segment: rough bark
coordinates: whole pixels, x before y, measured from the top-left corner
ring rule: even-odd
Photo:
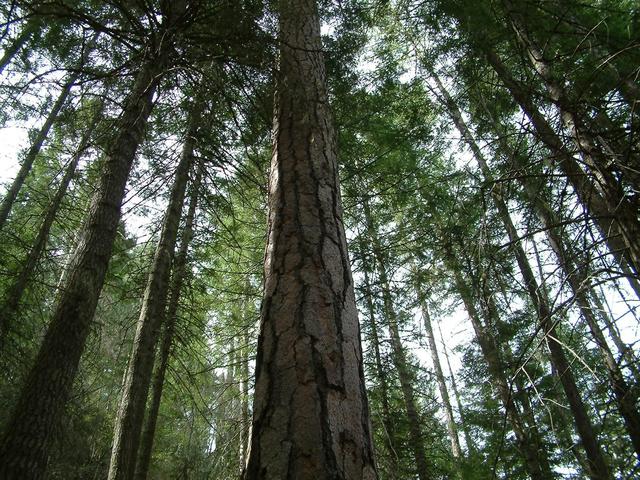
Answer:
[[[133,478],[144,417],[144,411],[152,376],[155,352],[161,328],[165,321],[171,270],[179,226],[188,180],[188,174],[193,161],[195,137],[200,120],[200,113],[194,113],[190,117],[188,130],[184,142],[182,154],[174,175],[175,178],[147,283],[122,391],[120,403],[116,420],[108,480],[127,480]]]
[[[100,118],[102,109],[100,106],[93,115],[92,121],[82,135],[78,148],[66,167],[57,189],[47,209],[35,239],[16,277],[7,289],[0,307],[0,349],[1,351],[11,320],[17,311],[24,292],[34,272],[48,241],[49,233],[58,212],[60,206],[78,166],[79,161],[89,145],[90,138]]]
[[[140,442],[139,455],[136,465],[134,479],[139,480],[146,480],[149,470],[158,417],[163,391],[166,373],[173,346],[174,336],[177,320],[177,313],[184,281],[187,275],[188,257],[188,251],[193,235],[193,227],[200,189],[203,168],[200,164],[192,184],[189,205],[181,238],[180,247],[173,263],[171,284],[166,314],[166,321],[163,327],[162,335],[158,353],[158,364],[155,369],[151,383],[151,397]]]
[[[459,460],[463,457],[460,445],[458,433],[445,379],[442,369],[431,322],[430,314],[423,295],[418,285],[417,293],[423,318],[423,322],[435,373],[438,384],[447,422],[447,428],[451,443],[453,458]],[[459,463],[455,460],[454,463]]]
[[[320,34],[320,24],[315,0],[281,0],[279,28],[280,63],[277,77],[274,126],[274,145],[269,184],[269,226],[265,265],[265,281],[256,367],[256,381],[251,444],[245,478],[251,480],[307,478],[324,479],[376,479],[368,408],[365,390],[359,327],[342,217],[335,138],[330,117]]]
[[[549,479],[553,478],[546,453],[539,449],[539,442],[531,438],[524,422],[520,411],[514,400],[513,396],[505,375],[505,368],[493,336],[482,323],[474,302],[471,290],[463,278],[451,248],[447,247],[445,254],[445,261],[448,267],[453,274],[456,287],[470,319],[479,345],[486,362],[493,383],[500,396],[509,423],[516,437],[517,446],[524,458],[527,470],[533,479]]]
[[[35,361],[23,388],[0,445],[0,477],[10,480],[44,478],[51,439],[55,424],[67,402],[91,325],[115,238],[127,181],[137,148],[142,139],[152,107],[152,100],[157,84],[167,62],[171,42],[164,42],[161,50],[145,63],[137,75],[135,84],[127,99],[112,142],[107,154],[97,190],[94,196],[76,249],[68,269],[54,313]]]

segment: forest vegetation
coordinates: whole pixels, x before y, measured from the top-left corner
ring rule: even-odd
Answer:
[[[7,0],[0,7],[0,480],[291,479],[305,480],[568,479],[610,480],[640,478],[640,5],[630,0]]]

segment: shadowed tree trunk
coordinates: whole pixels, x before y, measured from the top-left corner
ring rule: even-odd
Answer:
[[[245,475],[246,480],[272,480],[290,478],[326,480],[376,479],[362,361],[359,326],[342,217],[335,138],[329,109],[316,0],[280,0],[279,4],[279,71],[277,75],[274,123],[274,145],[269,184],[269,226],[265,265],[265,281],[256,367],[256,380],[250,452]]]
[[[18,308],[25,290],[36,268],[49,239],[49,233],[58,212],[60,206],[78,166],[79,161],[89,145],[90,139],[102,113],[102,105],[93,114],[92,121],[82,135],[78,148],[65,169],[55,194],[46,211],[44,217],[32,246],[27,255],[17,276],[7,289],[0,307],[0,350],[2,349],[9,325]]]
[[[362,259],[364,282],[364,291],[363,293],[369,317],[371,332],[371,338],[370,340],[374,350],[374,358],[377,378],[380,384],[380,393],[382,408],[382,424],[384,431],[384,437],[389,457],[389,465],[387,474],[390,479],[395,479],[397,471],[397,450],[395,444],[395,429],[389,403],[389,389],[385,372],[383,366],[380,348],[380,339],[373,300],[373,295],[372,287],[369,275],[369,267],[366,257],[366,253],[362,236],[360,236],[360,252]]]
[[[194,156],[195,136],[200,123],[200,105],[196,105],[189,116],[188,127],[180,160],[174,175],[175,178],[148,280],[138,321],[116,421],[108,480],[127,480],[133,478],[144,417],[144,412],[153,370],[155,350],[161,328],[165,321],[172,261],[174,256],[178,230],[188,181],[188,175]]]
[[[366,198],[363,202],[363,211],[367,229],[367,233],[372,244],[373,253],[375,260],[374,265],[378,268],[380,285],[384,307],[384,313],[390,333],[391,353],[393,363],[398,375],[408,422],[409,434],[408,442],[413,454],[416,464],[416,471],[420,480],[426,480],[430,478],[429,469],[426,458],[420,417],[418,411],[413,388],[413,380],[410,373],[405,351],[400,337],[397,314],[394,307],[390,289],[390,284],[386,267],[386,259],[381,247],[376,228],[370,211],[370,207]]]
[[[201,163],[197,170],[196,176],[192,184],[188,211],[185,220],[185,224],[182,232],[180,248],[176,256],[172,271],[171,285],[165,323],[163,330],[158,356],[159,362],[155,369],[151,385],[151,398],[140,443],[140,453],[136,466],[134,479],[139,480],[147,480],[153,446],[159,410],[161,402],[166,372],[172,349],[177,318],[177,313],[183,284],[187,274],[188,251],[193,235],[193,226],[200,189],[203,168]]]
[[[531,438],[532,432],[528,430],[522,418],[522,414],[514,401],[513,395],[505,376],[505,368],[495,341],[488,329],[482,323],[474,302],[470,288],[463,278],[459,265],[456,260],[450,246],[446,246],[445,253],[445,263],[453,275],[456,289],[462,300],[471,322],[479,345],[488,367],[493,383],[500,396],[508,421],[512,428],[515,435],[518,448],[524,457],[527,470],[533,479],[554,479],[545,450],[538,449],[541,444],[540,439]]]
[[[0,59],[0,75],[12,60],[14,56],[18,53],[31,37],[40,27],[40,22],[37,17],[31,17],[26,23],[16,38],[4,49],[4,53]]]
[[[113,140],[108,150],[100,180],[76,249],[66,273],[58,302],[33,366],[27,378],[0,444],[0,477],[8,480],[29,479],[41,479],[45,476],[52,431],[68,399],[91,325],[116,235],[125,188],[137,148],[143,137],[157,84],[168,63],[172,46],[170,34],[159,50],[155,49],[152,58],[147,58],[137,76],[131,92],[125,101],[123,113],[117,125]]]

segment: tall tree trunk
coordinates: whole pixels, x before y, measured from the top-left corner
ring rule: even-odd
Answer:
[[[640,416],[636,408],[636,398],[626,381],[617,361],[612,353],[587,294],[587,289],[591,290],[587,272],[573,260],[578,257],[571,247],[564,240],[557,226],[561,224],[560,220],[550,206],[546,204],[530,183],[521,180],[527,200],[533,207],[539,217],[558,263],[572,291],[582,317],[585,321],[597,346],[606,368],[610,385],[616,399],[618,408],[637,455],[640,455]],[[504,153],[512,160],[512,164],[516,167],[522,167],[516,153],[508,150]],[[508,146],[502,145],[503,150]]]
[[[586,452],[591,468],[590,476],[594,479],[607,479],[611,477],[594,430],[579,392],[568,361],[560,342],[550,308],[542,295],[536,279],[520,242],[518,234],[512,221],[505,201],[496,188],[492,189],[491,194],[499,216],[512,244],[517,263],[532,303],[537,313],[539,323],[543,330],[543,334],[550,339],[549,346],[551,361],[558,373],[573,414],[576,426]],[[469,145],[486,181],[492,182],[491,172],[483,155],[466,125],[460,116],[456,123],[461,129],[461,133]]]
[[[129,173],[138,146],[142,139],[152,107],[153,94],[168,62],[172,42],[167,38],[155,55],[146,61],[137,75],[135,84],[127,99],[105,162],[97,190],[95,194],[77,247],[68,269],[56,308],[33,366],[28,376],[0,445],[0,477],[10,480],[44,478],[53,428],[69,397],[80,359],[88,336],[109,261],[121,213],[121,206]]]
[[[367,199],[363,199],[363,213],[367,226],[367,232],[371,242],[376,265],[378,270],[385,315],[390,334],[392,359],[399,380],[408,421],[409,435],[408,441],[416,463],[416,469],[419,480],[426,480],[431,478],[424,448],[423,434],[420,427],[422,423],[417,408],[413,387],[413,380],[410,373],[405,351],[400,336],[397,315],[393,303],[386,266],[386,259],[379,240],[377,230],[372,218],[370,209]]]
[[[459,392],[450,360],[447,347],[444,341],[442,331],[439,322],[436,322],[441,340],[441,343],[450,378],[452,388],[457,407],[465,442],[467,445],[468,456],[473,459],[477,453],[469,431],[468,425],[461,400],[461,397]]]
[[[416,291],[423,318],[423,322],[436,377],[447,421],[447,429],[449,434],[454,461],[457,465],[463,457],[454,416],[446,384],[439,357],[434,335],[429,311],[427,307],[425,298],[420,286],[416,285]]]
[[[606,155],[598,146],[591,133],[583,124],[582,118],[576,111],[565,90],[555,78],[551,67],[546,61],[542,53],[527,32],[520,14],[511,0],[502,0],[504,4],[517,37],[525,50],[535,71],[540,75],[553,102],[559,109],[563,124],[570,134],[585,163],[596,180],[596,184],[611,212],[618,221],[622,237],[626,244],[625,253],[635,273],[640,276],[640,224],[635,206],[625,197],[623,188],[606,165],[610,164],[617,165],[617,154]],[[640,185],[631,183],[636,191],[640,190]]]
[[[58,212],[60,206],[78,166],[79,161],[89,145],[90,139],[96,126],[100,119],[102,111],[102,105],[93,114],[92,121],[82,135],[78,148],[65,169],[55,194],[46,211],[33,244],[26,257],[17,276],[7,289],[0,307],[0,351],[9,327],[9,323],[16,313],[25,290],[34,272],[49,239],[49,233]]]
[[[494,385],[498,392],[506,413],[507,418],[515,434],[518,448],[524,457],[527,470],[533,479],[554,479],[545,451],[539,449],[539,442],[534,439],[530,438],[530,433],[526,427],[519,409],[514,401],[512,393],[505,376],[505,368],[500,356],[498,348],[493,337],[489,331],[482,323],[474,302],[471,290],[463,278],[450,246],[447,246],[445,252],[445,261],[454,278],[456,289],[462,299],[473,327],[478,342],[486,362]]]
[[[360,240],[360,250],[362,258],[364,281],[364,291],[363,293],[367,307],[371,331],[371,341],[374,351],[374,357],[377,378],[380,383],[380,392],[382,408],[382,424],[384,431],[385,443],[388,451],[389,459],[389,465],[387,474],[390,479],[395,479],[398,468],[398,463],[397,450],[395,444],[395,429],[389,403],[389,389],[385,372],[383,366],[380,348],[380,339],[373,300],[373,293],[369,275],[369,270],[370,266],[367,264],[364,243],[361,235]]]
[[[0,59],[0,75],[11,61],[13,58],[22,48],[31,37],[40,27],[40,23],[36,17],[31,17],[26,23],[16,38],[4,49],[4,53]]]
[[[196,105],[190,114],[181,157],[174,176],[175,178],[147,283],[122,392],[115,426],[108,480],[128,480],[133,478],[144,417],[144,412],[153,370],[155,350],[161,328],[165,321],[172,261],[174,256],[178,230],[188,181],[188,175],[194,156],[195,137],[201,120],[200,117],[201,105]]]
[[[627,219],[616,215],[616,207],[610,205],[581,168],[550,125],[534,104],[527,89],[514,79],[495,52],[489,49],[485,50],[487,59],[501,80],[532,123],[540,139],[552,153],[557,164],[572,186],[580,202],[591,215],[592,219],[598,227],[611,252],[621,266],[628,264],[634,270],[634,275],[628,279],[636,294],[640,299],[640,287],[637,276],[638,272],[635,267],[633,258],[626,244],[636,242],[640,237],[632,238],[627,235],[633,231],[636,221],[630,221],[630,225],[623,227]]]
[[[280,63],[276,87],[274,130],[274,145],[269,184],[269,229],[265,263],[265,282],[256,368],[256,380],[251,448],[245,476],[246,480],[296,478],[371,480],[376,478],[368,408],[365,390],[359,327],[342,217],[335,138],[330,116],[316,0],[281,0],[279,24]]]
[[[34,140],[26,153],[19,170],[15,178],[11,184],[0,205],[0,230],[3,229],[20,190],[32,168],[33,164],[45,141],[52,126],[56,120],[60,111],[66,102],[72,88],[79,77],[79,73],[72,73],[63,86],[54,104],[48,114],[43,124],[40,128]]]
[[[172,272],[171,284],[165,322],[162,334],[158,355],[159,362],[155,369],[151,383],[151,398],[140,442],[140,453],[136,465],[134,479],[139,480],[146,480],[148,473],[152,454],[158,415],[160,407],[167,368],[172,350],[177,317],[178,308],[184,281],[187,275],[188,257],[188,251],[193,235],[193,226],[200,190],[203,168],[202,163],[197,167],[196,178],[192,181],[189,205],[181,238],[180,246],[173,265]]]

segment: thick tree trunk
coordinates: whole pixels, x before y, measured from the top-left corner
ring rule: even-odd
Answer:
[[[385,444],[388,452],[389,459],[389,463],[387,475],[392,480],[396,478],[398,466],[397,450],[395,444],[395,430],[389,402],[389,389],[385,372],[383,366],[380,348],[380,339],[373,300],[373,293],[368,271],[369,266],[367,264],[364,243],[360,236],[360,250],[362,258],[364,281],[364,296],[370,323],[371,333],[371,338],[370,340],[374,350],[374,358],[377,378],[380,384],[380,393],[382,408],[382,424],[384,431]]]
[[[90,139],[96,126],[100,119],[102,108],[100,106],[93,115],[92,121],[83,134],[78,147],[75,153],[65,169],[57,189],[47,209],[35,239],[16,277],[7,289],[0,307],[0,349],[1,351],[11,320],[17,311],[24,292],[35,270],[49,239],[49,233],[58,212],[60,206],[78,166],[79,161],[89,145]]]
[[[127,371],[125,377],[119,408],[116,420],[108,480],[128,480],[133,478],[144,417],[144,412],[153,370],[155,350],[161,328],[165,321],[172,261],[174,256],[178,230],[188,181],[188,174],[194,158],[195,137],[200,121],[200,114],[196,112],[190,115],[189,123],[180,160],[174,175],[175,178],[148,280],[138,321]]]
[[[423,318],[423,322],[436,377],[438,384],[447,422],[447,428],[450,439],[454,461],[457,465],[463,457],[456,425],[444,375],[441,366],[434,334],[429,313],[424,296],[420,289],[420,285],[416,287],[417,293]]]
[[[335,137],[330,117],[320,34],[320,24],[315,0],[280,0],[280,61],[276,91],[273,152],[269,188],[269,229],[265,263],[265,282],[256,368],[256,381],[251,444],[245,478],[249,480],[270,480],[290,478],[326,480],[376,479],[368,408],[365,390],[359,327],[352,280],[347,253],[339,189]]]
[[[157,422],[163,391],[167,367],[172,350],[177,317],[177,313],[183,284],[187,275],[188,257],[188,251],[193,235],[193,225],[198,201],[203,170],[202,163],[197,169],[196,177],[192,182],[190,199],[184,227],[182,231],[180,246],[173,265],[172,272],[171,284],[165,322],[158,354],[159,362],[155,369],[151,383],[151,397],[140,442],[139,455],[136,465],[134,479],[139,480],[146,480],[149,470]]]
[[[472,324],[478,342],[488,367],[493,383],[499,394],[509,422],[515,434],[518,448],[524,457],[527,470],[534,480],[554,478],[545,452],[539,449],[539,442],[531,438],[514,399],[505,376],[505,368],[501,359],[498,348],[492,335],[482,323],[470,290],[463,278],[452,251],[448,246],[445,255],[445,262],[453,274],[456,288],[462,299]]]
[[[171,42],[165,42],[162,49],[153,59],[149,59],[138,73],[134,87],[128,97],[105,161],[103,171],[77,247],[68,269],[57,305],[32,369],[27,379],[0,445],[0,477],[9,480],[44,478],[52,432],[69,396],[89,331],[105,276],[121,213],[121,206],[129,173],[137,148],[143,137],[157,84],[166,65]]]

